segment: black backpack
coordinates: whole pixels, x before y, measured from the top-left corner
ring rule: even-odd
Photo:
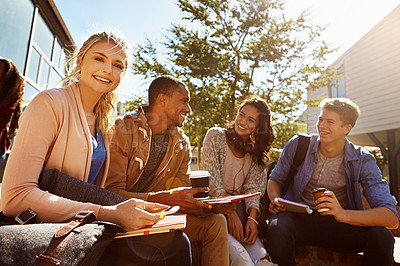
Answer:
[[[296,150],[290,170],[288,174],[288,178],[286,180],[282,191],[282,195],[286,195],[289,188],[293,181],[294,177],[297,173],[297,169],[303,162],[307,153],[311,137],[308,135],[298,134],[299,138],[298,144]],[[266,235],[266,221],[270,218],[271,214],[269,212],[270,199],[266,190],[260,201],[260,216],[258,217],[259,223],[259,235],[264,239]],[[270,174],[277,163],[277,160],[269,164],[267,175],[267,180],[269,180]]]

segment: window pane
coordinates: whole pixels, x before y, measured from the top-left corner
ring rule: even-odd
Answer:
[[[338,97],[344,98],[345,96],[345,79],[344,77],[340,77],[339,80],[338,93]]]
[[[337,98],[337,88],[334,86],[332,86],[331,89],[331,98]]]
[[[39,46],[47,56],[49,58],[51,58],[53,43],[54,37],[52,33],[48,27],[40,14],[39,13],[36,19],[34,35],[34,40]]]
[[[330,97],[332,98],[336,98],[337,96],[337,80],[332,80],[333,85],[330,88]]]
[[[60,59],[62,51],[62,48],[58,41],[55,44],[54,50],[53,52],[53,56],[52,60],[57,67],[60,68],[60,63],[61,59]]]
[[[31,26],[34,10],[34,6],[30,0],[14,0],[10,1],[4,0],[0,0],[1,4],[0,11],[0,27],[1,31],[0,38],[0,56],[13,60],[22,75],[24,72],[25,61],[27,52],[27,47]]]
[[[23,99],[28,102],[32,100],[36,95],[39,91],[32,86],[32,85],[27,82],[26,83],[25,85]]]
[[[51,73],[50,77],[49,88],[60,87],[61,87],[61,83],[58,82],[62,79],[62,78],[54,68],[51,68]]]
[[[28,76],[33,80],[36,82],[38,82],[38,74],[40,59],[40,55],[32,46],[31,52],[29,65],[28,70]]]
[[[63,48],[60,61],[60,65],[59,70],[60,70],[62,75],[65,76],[65,65],[67,60],[66,57],[65,51]]]
[[[46,89],[48,88],[49,74],[50,67],[48,63],[44,60],[42,58],[42,64],[40,72],[40,81],[39,85],[41,89]]]

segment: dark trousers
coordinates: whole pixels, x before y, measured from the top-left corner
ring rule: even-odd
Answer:
[[[111,265],[115,266],[126,265],[149,265],[153,266],[176,265],[191,265],[192,258],[191,257],[190,243],[188,237],[180,231],[172,231],[174,232],[143,236],[139,236],[114,240],[105,250],[102,257],[99,262],[99,265]]]
[[[284,212],[272,216],[269,223],[268,228],[266,248],[273,261],[281,266],[292,265],[296,265],[294,253],[296,246],[307,245],[313,245],[322,247],[333,251],[350,253],[363,252],[363,257],[361,265],[392,265],[393,261],[394,238],[391,232],[387,229],[383,227],[361,227],[338,222],[331,216],[322,216],[317,213],[309,214],[292,213]]]

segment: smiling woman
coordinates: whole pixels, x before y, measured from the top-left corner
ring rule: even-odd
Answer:
[[[225,128],[214,127],[208,130],[204,140],[203,151],[203,159],[201,163],[201,169],[210,172],[210,195],[214,196],[242,194],[259,192],[264,193],[267,179],[265,163],[268,159],[267,154],[271,148],[274,137],[271,125],[271,112],[266,102],[260,98],[253,98],[244,101],[240,107],[235,121]],[[230,265],[253,265],[259,260],[266,259],[266,252],[261,241],[258,237],[258,223],[256,219],[260,212],[260,196],[245,199],[244,203],[239,203],[235,212],[227,215],[229,233],[228,237],[229,243],[229,253]]]
[[[106,32],[99,34],[94,34],[87,40],[83,44],[78,53],[71,57],[66,64],[70,66],[70,71],[64,80],[69,84],[78,83],[84,108],[85,114],[91,117],[95,116],[97,120],[99,128],[108,132],[114,123],[115,119],[114,105],[118,96],[115,90],[126,72],[126,68],[130,63],[130,45],[126,40],[114,33]]]
[[[116,205],[108,206],[75,200],[77,192],[72,192],[65,198],[40,189],[38,185],[39,176],[43,170],[56,169],[72,178],[97,185],[103,188],[110,164],[109,148],[115,116],[113,113],[117,96],[116,91],[129,63],[129,46],[123,37],[111,32],[95,33],[86,41],[76,55],[72,57],[69,64],[77,62],[65,79],[67,86],[43,91],[32,100],[22,115],[20,125],[5,171],[1,194],[1,208],[6,216],[14,217],[28,208],[37,213],[38,222],[61,222],[70,220],[79,212],[85,210],[93,211],[98,220],[117,224],[127,230],[133,230],[152,224],[160,220],[160,216],[150,213],[155,210],[165,209],[169,206],[155,203],[149,203],[136,199],[130,199]],[[123,240],[128,242],[113,241],[110,246],[120,249],[128,246],[136,249],[146,249],[140,255],[124,251],[126,258],[102,257],[103,262],[108,258],[115,264],[124,264],[133,262],[142,265],[151,260],[157,263],[169,261],[170,265],[188,265],[190,261],[190,250],[188,241],[185,235],[175,232],[164,238],[154,236],[151,241],[138,238]],[[76,191],[72,187],[66,187],[65,191]],[[83,192],[87,187],[82,182]],[[172,248],[178,253],[173,253]],[[69,186],[74,182],[68,182]]]
[[[71,58],[71,62],[76,59],[77,64],[65,79],[67,86],[63,88],[58,88],[42,91],[29,104],[21,118],[20,125],[5,171],[2,189],[2,209],[6,215],[15,216],[25,209],[30,208],[37,212],[39,220],[49,222],[57,222],[71,219],[76,213],[83,209],[89,209],[95,211],[96,215],[100,215],[101,207],[60,198],[55,201],[54,195],[50,195],[38,188],[38,178],[42,170],[55,168],[69,175],[81,180],[103,186],[109,165],[108,152],[108,145],[111,135],[110,130],[114,122],[112,118],[113,105],[116,98],[115,90],[124,69],[116,68],[111,65],[118,61],[123,65],[127,64],[128,46],[122,37],[110,32],[103,32],[92,35],[83,45],[76,55]],[[94,78],[94,74],[114,80],[111,84],[98,81]],[[98,53],[105,54],[101,63],[94,59]]]

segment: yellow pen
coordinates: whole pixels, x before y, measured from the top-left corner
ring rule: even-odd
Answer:
[[[166,216],[165,211],[166,210],[164,210],[160,212],[160,219],[162,219]]]

